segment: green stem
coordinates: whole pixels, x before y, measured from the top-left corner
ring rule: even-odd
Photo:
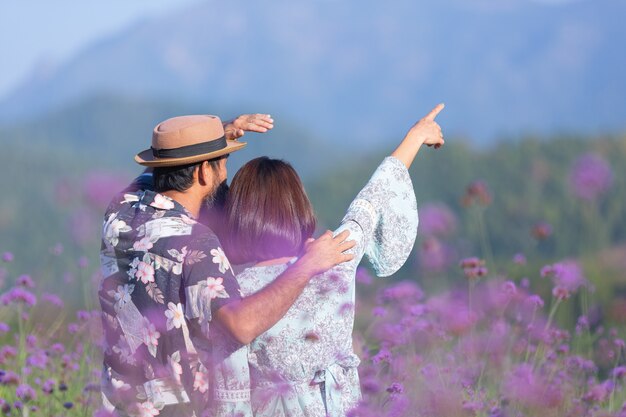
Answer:
[[[616,386],[616,374],[614,370],[617,366],[619,362],[621,355],[621,347],[619,347],[617,352],[615,361],[613,369],[612,382],[612,388],[610,397],[609,402],[609,412],[610,414],[613,410],[614,399]]]
[[[476,212],[477,212],[477,221],[479,230],[479,234],[481,243],[481,247],[483,255],[483,258],[487,260],[489,266],[493,267],[495,271],[495,266],[493,254],[492,250],[488,236],[486,226],[484,219],[485,208],[479,207]]]
[[[548,319],[544,328],[544,335],[548,331],[550,327],[555,314],[561,302],[561,298],[556,298],[556,301],[554,301],[549,314]],[[544,344],[543,339],[537,348],[533,360],[533,371],[535,367],[538,357],[540,350],[543,350]]]

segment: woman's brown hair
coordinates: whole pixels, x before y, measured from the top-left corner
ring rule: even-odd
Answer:
[[[316,225],[316,221],[314,213],[299,176],[290,164],[281,160],[260,157],[250,161],[240,168],[232,180],[225,207],[226,230],[225,247],[229,259],[236,264],[255,262],[288,256],[296,256],[300,255],[308,238],[312,236]]]

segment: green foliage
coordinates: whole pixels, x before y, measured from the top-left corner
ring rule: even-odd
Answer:
[[[449,139],[445,147],[437,151],[426,149],[421,150],[411,169],[419,206],[434,201],[446,203],[458,216],[461,224],[458,235],[467,237],[467,241],[462,242],[463,256],[478,254],[480,238],[471,209],[463,207],[461,200],[469,183],[479,179],[486,181],[494,200],[484,211],[486,228],[496,259],[508,259],[516,253],[521,252],[543,260],[591,253],[626,240],[626,137],[583,138],[579,137],[556,137],[549,140],[527,138],[512,142],[507,142],[486,150],[474,150],[465,143]],[[386,153],[380,152],[375,156],[360,160],[348,159],[339,167],[309,184],[308,190],[322,224],[332,228],[340,219],[348,204],[367,180]],[[575,157],[587,152],[598,153],[610,161],[614,172],[614,183],[608,194],[591,203],[579,200],[569,191],[568,174]],[[540,221],[553,225],[554,234],[544,241],[538,241],[531,236],[531,228]]]

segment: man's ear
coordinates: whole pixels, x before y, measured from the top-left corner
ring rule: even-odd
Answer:
[[[206,185],[212,183],[212,171],[207,161],[203,161],[198,167],[198,168],[193,175],[198,177],[196,179],[200,185]]]

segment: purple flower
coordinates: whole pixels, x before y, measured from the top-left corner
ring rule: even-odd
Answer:
[[[582,333],[585,329],[589,329],[589,321],[587,317],[588,316],[583,315],[578,318],[578,319],[575,330],[578,335],[582,334]]]
[[[574,293],[582,286],[588,286],[588,282],[584,276],[581,266],[575,260],[566,260],[556,264],[544,266],[541,270],[541,277],[550,277],[555,285],[555,291],[560,294],[565,292]]]
[[[91,316],[90,312],[82,310],[80,310],[76,313],[77,315],[77,319],[80,321],[87,321],[89,320]]]
[[[45,353],[45,352],[40,350],[35,353],[31,355],[27,358],[27,365],[38,368],[43,369],[45,369],[48,363],[48,357]]]
[[[533,370],[531,365],[527,364],[521,364],[514,369],[508,376],[504,382],[504,389],[513,401],[527,407],[536,408],[558,408],[563,402],[563,394],[557,385],[549,383],[548,379]]]
[[[380,386],[378,382],[375,378],[366,378],[361,381],[361,387],[363,392],[367,394],[376,393],[380,390]]]
[[[460,265],[467,279],[475,279],[487,275],[488,271],[486,267],[484,267],[485,261],[476,257],[464,258],[466,259],[461,260]]]
[[[29,288],[30,289],[35,288],[35,285],[32,279],[29,275],[22,275],[18,277],[17,281],[17,285],[21,286],[25,288]]]
[[[62,299],[58,296],[54,294],[46,293],[44,293],[41,298],[42,298],[42,301],[49,303],[57,307],[62,308],[64,307],[64,303]]]
[[[372,361],[374,364],[378,364],[382,362],[390,362],[392,356],[390,351],[386,348],[382,347],[380,350],[373,358],[372,356]]]
[[[6,333],[10,331],[10,326],[7,324],[3,322],[0,322],[0,333]]]
[[[16,395],[21,401],[26,402],[27,402],[36,398],[36,393],[34,389],[27,384],[20,384],[16,389]]]
[[[89,265],[89,259],[84,256],[83,256],[79,258],[78,263],[79,268],[84,269],[86,269]]]
[[[371,275],[367,269],[363,267],[358,267],[356,273],[356,282],[357,282],[364,285],[371,285],[373,281],[373,279]]]
[[[10,252],[4,252],[2,256],[2,259],[3,261],[8,263],[13,261],[14,259],[14,255]]]
[[[15,287],[0,296],[0,303],[5,306],[10,304],[17,303],[22,303],[28,306],[32,306],[36,304],[36,296],[30,292],[20,287]]]
[[[487,206],[492,202],[492,197],[487,185],[484,181],[478,180],[469,184],[462,199],[462,204],[467,207],[476,204],[483,206]]]
[[[592,402],[601,403],[607,400],[611,392],[614,388],[612,381],[606,381],[602,383],[595,384],[590,388],[588,392],[584,394],[583,399],[588,402]]]
[[[112,197],[118,192],[125,187],[126,181],[120,176],[105,172],[95,171],[88,174],[84,179],[82,186],[83,195],[85,200],[96,208],[103,209],[108,205]]]
[[[7,371],[1,374],[0,375],[0,384],[5,385],[18,385],[20,381],[20,380],[19,376],[15,373],[11,371]]]
[[[442,203],[429,203],[422,206],[419,210],[420,223],[419,224],[419,231],[426,236],[436,236],[443,237],[451,235],[456,230],[457,224],[457,218],[449,207]]]
[[[372,315],[376,317],[383,317],[387,314],[387,310],[383,307],[377,306],[372,309]]]
[[[46,394],[50,394],[53,393],[56,385],[56,382],[50,378],[43,383],[41,387],[43,392]]]
[[[609,189],[612,185],[613,181],[613,173],[610,164],[602,156],[592,153],[581,155],[574,163],[569,174],[569,180],[570,188],[574,195],[584,200],[590,201],[594,200]]]
[[[54,343],[50,348],[51,352],[55,353],[56,354],[63,354],[65,351],[65,346],[59,343]]]
[[[620,378],[624,377],[625,374],[626,376],[626,366],[619,366],[615,368],[614,368],[612,372],[612,374],[614,377],[619,379]]]
[[[440,272],[446,269],[452,262],[454,257],[453,250],[446,244],[433,236],[428,236],[417,249],[418,263],[421,269],[430,272]]]
[[[37,338],[35,335],[29,334],[31,335],[27,335],[26,339],[26,343],[29,348],[33,348],[36,346],[37,342]]]
[[[424,294],[420,288],[416,283],[409,281],[403,281],[383,289],[379,294],[379,302],[382,303],[399,303],[397,302],[413,303],[423,298]]]
[[[98,409],[93,415],[93,417],[118,417],[118,416],[115,412],[111,412],[101,408],[102,409]]]
[[[401,383],[397,382],[394,382],[385,390],[392,395],[402,394],[404,391],[404,387]]]
[[[513,262],[518,265],[525,265],[527,264],[527,260],[524,254],[522,253],[516,253],[513,258]]]

